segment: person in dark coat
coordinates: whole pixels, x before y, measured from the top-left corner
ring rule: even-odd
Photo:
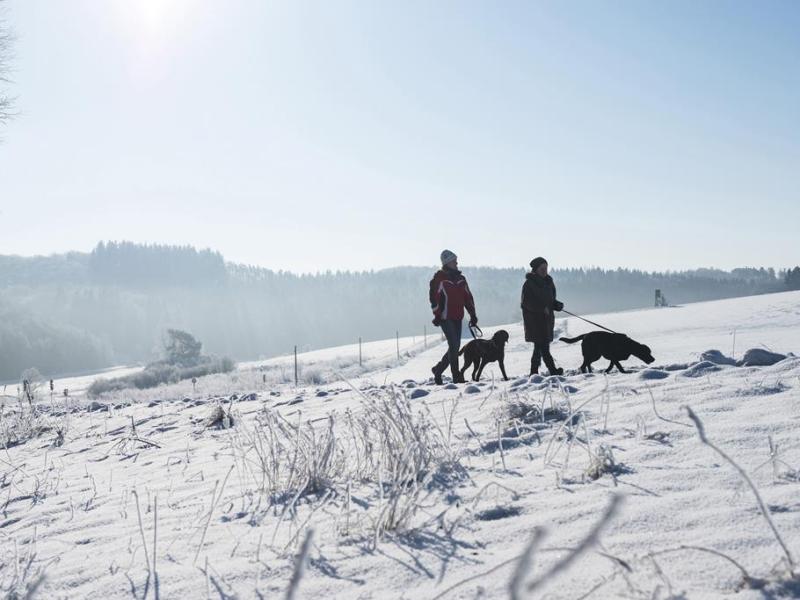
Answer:
[[[465,278],[458,268],[456,255],[451,250],[444,250],[441,254],[442,269],[436,272],[429,285],[429,298],[434,317],[433,324],[441,328],[448,342],[448,351],[432,369],[435,382],[439,385],[443,384],[442,375],[449,365],[454,383],[465,383],[458,366],[463,316],[466,309],[470,316],[469,325],[475,327],[478,322],[473,297]]]
[[[563,310],[564,304],[557,299],[555,286],[552,278],[548,274],[548,263],[543,257],[537,257],[530,262],[532,271],[526,275],[526,279],[522,288],[521,302],[524,324],[525,340],[534,344],[530,375],[537,374],[543,359],[551,375],[563,375],[563,369],[557,368],[550,351],[550,344],[553,340],[555,319],[554,312]]]

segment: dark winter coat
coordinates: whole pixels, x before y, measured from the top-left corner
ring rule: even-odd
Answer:
[[[556,289],[551,276],[542,277],[534,273],[528,273],[522,289],[521,303],[526,341],[537,343],[549,343],[553,341],[554,327],[554,311],[563,310],[563,305],[556,297]]]

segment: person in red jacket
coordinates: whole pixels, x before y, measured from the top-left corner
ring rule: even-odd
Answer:
[[[478,322],[473,297],[466,280],[458,268],[456,255],[451,250],[444,250],[441,254],[442,269],[437,271],[430,283],[429,298],[434,317],[433,324],[441,327],[448,343],[448,350],[440,362],[432,368],[435,382],[439,385],[443,384],[442,375],[449,364],[453,381],[461,384],[465,381],[459,370],[458,360],[461,338],[463,318],[465,307],[470,316],[470,326],[476,326]]]

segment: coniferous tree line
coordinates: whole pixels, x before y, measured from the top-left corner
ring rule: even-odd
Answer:
[[[0,381],[17,379],[22,370],[34,366],[48,376],[121,364],[146,363],[159,356],[162,335],[169,327],[185,330],[200,338],[210,353],[241,361],[290,352],[295,344],[302,350],[391,337],[399,330],[401,336],[433,333],[426,289],[435,267],[401,267],[365,272],[340,271],[306,275],[227,263],[218,252],[182,247],[109,242],[100,244],[90,253],[72,253],[47,257],[0,256]],[[672,304],[800,289],[800,267],[783,271],[749,268],[727,271],[704,269],[683,272],[651,273],[635,269],[554,269],[553,275],[567,309],[578,314],[653,306],[654,290],[659,288]],[[470,281],[482,326],[520,321],[519,296],[526,269],[468,267],[463,270]]]
[[[224,284],[227,279],[227,272],[224,260],[221,254],[207,249],[199,251],[190,246],[142,245],[129,242],[100,242],[89,256],[88,273],[91,281],[104,284],[113,283],[129,286],[155,287],[160,286],[190,286],[203,287]]]
[[[785,282],[787,289],[792,290],[800,290],[800,267],[795,267],[792,269],[787,271],[784,277]]]

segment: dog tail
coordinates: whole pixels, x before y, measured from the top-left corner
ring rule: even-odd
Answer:
[[[574,338],[570,338],[562,337],[559,338],[560,340],[570,344],[580,341],[582,341],[587,334],[583,334]]]

